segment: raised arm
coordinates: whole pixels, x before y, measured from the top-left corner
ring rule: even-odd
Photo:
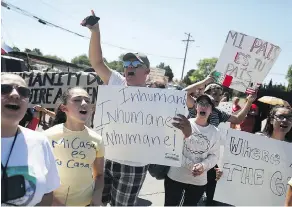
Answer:
[[[87,27],[89,28],[91,32],[91,36],[89,48],[89,56],[90,62],[92,66],[97,74],[105,84],[108,84],[111,75],[111,71],[105,64],[103,60],[101,45],[100,31],[99,26],[99,22],[98,24],[99,19],[98,16],[97,18],[92,10],[92,15],[83,20],[82,25]]]
[[[232,114],[228,121],[234,124],[239,124],[243,121],[250,110],[252,104],[255,100],[257,96],[256,95],[255,93],[254,95],[250,95],[247,97],[247,101],[244,107],[236,114]]]
[[[188,86],[186,88],[182,89],[187,92],[187,104],[188,108],[192,108],[194,105],[194,101],[192,96],[191,95],[195,93],[196,93],[197,90],[201,88],[205,88],[205,86],[213,82],[214,81],[212,77],[210,76],[209,76],[203,80]]]

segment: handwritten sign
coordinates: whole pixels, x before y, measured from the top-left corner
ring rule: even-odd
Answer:
[[[99,86],[99,93],[96,108],[94,123],[95,130],[103,136],[107,158],[137,162],[148,164],[159,164],[173,166],[181,166],[183,143],[183,135],[181,131],[172,126],[173,118],[177,113],[186,114],[186,93],[182,91],[177,91],[162,89],[138,87],[112,86]]]
[[[256,89],[263,81],[267,75],[274,64],[279,55],[281,51],[280,47],[268,42],[261,39],[250,36],[239,32],[233,31],[229,31],[226,39],[225,44],[222,50],[218,61],[215,67],[213,75],[217,82],[227,87],[229,87],[238,91],[249,93],[253,93]]]
[[[19,75],[26,81],[31,92],[31,97],[30,95],[29,102],[30,102],[29,107],[32,107],[36,105],[41,105],[46,108],[54,108],[57,101],[64,91],[72,87],[79,86],[83,88],[87,91],[91,98],[91,102],[92,104],[96,102],[98,90],[98,85],[102,83],[99,77],[94,73],[80,72],[66,73],[62,72],[54,73],[46,73],[36,72],[38,73],[30,72],[25,72],[21,73],[13,73]]]
[[[150,72],[147,78],[147,82],[152,82],[159,81],[167,83],[168,81],[168,77],[165,76],[165,71],[166,73],[165,69],[155,68],[150,68]]]
[[[214,200],[220,201],[226,203],[237,206],[282,206],[284,203],[289,179],[291,178],[292,172],[292,143],[270,139],[260,135],[256,135],[231,129],[229,129],[227,135],[222,164],[223,175],[217,184]]]

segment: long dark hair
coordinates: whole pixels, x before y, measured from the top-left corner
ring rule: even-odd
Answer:
[[[27,127],[27,125],[31,122],[33,118],[33,114],[30,108],[28,108],[23,118],[19,123],[19,125],[23,127]]]
[[[273,124],[271,124],[272,119],[273,120],[278,109],[282,108],[284,109],[288,109],[292,114],[292,108],[290,107],[280,105],[276,105],[278,106],[273,107],[270,112],[267,118],[266,124],[264,130],[263,129],[263,134],[267,135],[265,136],[271,137],[274,129],[273,126]],[[289,141],[289,142],[292,140],[286,140],[284,141]]]
[[[70,91],[74,89],[80,89],[84,90],[83,88],[79,87],[73,87],[68,89],[63,93],[59,99],[59,103],[57,108],[55,110],[55,117],[53,121],[52,122],[51,126],[58,125],[58,124],[65,123],[67,119],[65,112],[63,112],[61,108],[63,106],[61,105],[66,105],[69,97],[70,95]]]

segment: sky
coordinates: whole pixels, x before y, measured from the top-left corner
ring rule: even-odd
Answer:
[[[149,0],[145,1],[129,0],[4,0],[41,18],[86,36],[90,37],[90,31],[86,28],[80,26],[80,22],[94,10],[96,15],[101,18],[100,23],[103,55],[108,61],[117,60],[120,54],[132,51],[139,51],[147,54],[152,68],[162,62],[171,67],[176,78],[180,79],[182,71],[185,43],[181,41],[187,38],[186,33],[190,33],[195,42],[191,42],[188,51],[184,74],[191,69],[196,69],[198,61],[204,58],[219,57],[229,30],[233,30],[265,40],[281,47],[282,51],[264,82],[267,82],[272,78],[274,83],[287,84],[285,77],[289,66],[292,62],[292,29],[291,25],[292,15],[292,0],[244,0],[235,0],[231,1],[223,0],[218,1],[214,0]],[[2,23],[1,28],[2,37],[9,46],[15,46],[21,49],[28,48],[39,48],[45,54],[57,55],[68,61],[81,54],[88,54],[89,40],[63,31],[53,27],[46,26],[35,20],[2,7],[1,12]]]

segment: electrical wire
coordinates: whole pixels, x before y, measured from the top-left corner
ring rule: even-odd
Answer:
[[[2,1],[1,0],[1,5],[6,8],[6,9],[11,10],[25,16],[35,19],[40,23],[44,25],[54,27],[64,31],[75,35],[86,39],[90,39],[90,38],[86,36],[70,30],[66,28],[56,24],[50,22],[33,14],[14,5],[13,4]],[[101,42],[101,44],[113,47],[118,48],[122,50],[133,51],[138,51],[133,49],[123,47],[109,43],[105,42]],[[149,53],[144,53],[144,54],[152,56],[160,57],[168,59],[177,59],[181,60],[184,58],[174,57],[165,56]]]

